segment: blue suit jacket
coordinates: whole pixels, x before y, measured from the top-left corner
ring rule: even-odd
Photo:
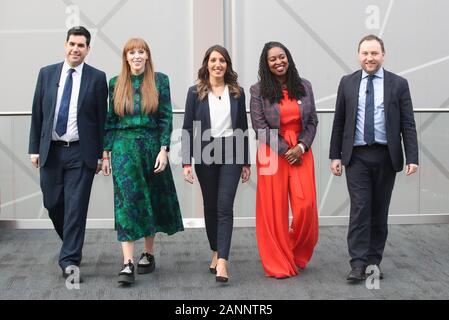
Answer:
[[[384,97],[385,121],[388,147],[393,167],[397,171],[403,170],[404,160],[401,140],[403,140],[405,151],[406,163],[418,164],[418,144],[411,97],[407,80],[395,74],[385,70],[384,75]],[[351,159],[353,147],[358,103],[359,90],[362,74],[361,70],[342,77],[338,90],[334,120],[330,145],[330,159],[341,159],[343,165],[348,165]]]
[[[77,124],[82,158],[88,167],[97,168],[98,159],[102,158],[104,127],[107,108],[107,99],[108,93],[106,77],[105,73],[84,63],[81,81],[78,102]],[[55,110],[57,98],[58,85],[62,71],[63,63],[51,65],[42,68],[39,73],[33,101],[29,146],[29,154],[39,154],[39,158],[40,166],[45,166],[51,142]]]
[[[208,145],[211,141],[211,137],[206,135],[204,131],[211,129],[211,125],[208,95],[202,101],[198,100],[197,86],[195,85],[189,88],[186,100],[184,121],[183,126],[182,149],[182,164],[191,164],[191,161],[195,154],[194,149],[195,141],[201,140],[201,150],[198,154],[202,153],[204,147]],[[237,100],[231,93],[229,93],[231,108],[231,116],[232,128],[237,137],[241,135],[234,131],[239,129],[244,133],[243,144],[243,164],[250,165],[249,152],[248,126],[246,110],[245,94],[242,87],[240,88],[241,94]],[[201,132],[196,132],[196,124],[201,124]],[[233,160],[237,163],[240,159],[236,159],[236,153],[233,153]],[[195,159],[198,161],[201,159]]]

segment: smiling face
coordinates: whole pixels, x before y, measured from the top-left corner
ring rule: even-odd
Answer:
[[[209,76],[218,79],[224,79],[224,77],[226,73],[227,67],[227,63],[225,57],[217,51],[212,51],[212,52],[209,57],[208,62],[207,69],[208,67]]]
[[[363,70],[369,74],[375,74],[379,70],[383,63],[385,54],[382,50],[381,44],[376,40],[364,40],[360,45],[358,55],[359,61],[361,66]]]
[[[127,50],[126,57],[127,61],[130,67],[131,73],[135,75],[137,75],[143,73],[145,69],[145,65],[148,58],[148,55],[145,49],[141,48],[136,48],[128,51]]]
[[[82,63],[89,52],[90,48],[87,44],[87,40],[85,36],[81,35],[70,35],[69,39],[65,42],[65,51],[66,59],[68,63],[71,67],[76,67]]]
[[[282,82],[285,81],[286,76],[288,68],[288,60],[287,55],[283,49],[278,47],[275,47],[268,50],[267,57],[268,68],[270,69],[271,73],[275,75],[278,80]]]

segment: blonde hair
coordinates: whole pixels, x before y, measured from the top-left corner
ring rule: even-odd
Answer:
[[[142,49],[146,51],[148,58],[146,61],[144,71],[143,81],[141,85],[141,112],[146,114],[157,112],[159,94],[156,87],[155,76],[150,50],[148,45],[142,38],[131,38],[126,43],[123,49],[122,58],[122,69],[117,80],[114,91],[114,112],[122,117],[126,114],[134,114],[134,93],[131,80],[131,69],[127,59],[127,53],[131,50]]]

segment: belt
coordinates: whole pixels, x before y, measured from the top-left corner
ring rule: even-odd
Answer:
[[[378,147],[382,148],[386,148],[387,146],[387,144],[374,143],[370,145],[367,144],[358,146],[354,146],[354,148],[380,148]]]
[[[56,146],[63,147],[69,147],[74,145],[79,144],[79,140],[73,141],[67,141],[57,140],[55,141],[51,141],[52,144]]]

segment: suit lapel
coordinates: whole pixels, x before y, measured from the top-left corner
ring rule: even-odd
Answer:
[[[351,91],[349,96],[352,97],[353,101],[351,101],[352,107],[351,105],[351,109],[353,112],[353,122],[356,123],[356,120],[358,108],[359,93],[362,74],[362,73],[361,69],[359,72],[355,73],[355,75],[351,78],[351,82],[349,87]]]
[[[57,99],[58,92],[60,79],[63,66],[63,63],[57,64],[50,81],[50,85],[51,91],[50,90],[51,98],[51,108],[50,113],[51,111],[51,118],[54,118],[55,111],[56,107]]]
[[[232,127],[234,130],[237,128],[237,116],[238,102],[236,98],[230,93],[229,95],[230,97],[230,111],[231,115]]]
[[[269,100],[269,99],[264,98],[264,105],[266,105],[265,112],[267,118],[268,116],[271,120],[272,118],[272,122],[276,121],[277,128],[280,128],[280,107],[278,103],[277,102],[271,103]]]
[[[389,106],[391,98],[391,80],[392,80],[389,73],[384,68],[384,98],[383,96],[384,110],[385,120],[386,120],[388,113]]]
[[[83,101],[87,93],[87,88],[89,87],[89,83],[91,78],[91,71],[88,65],[84,64],[82,72],[82,75],[80,85],[80,89],[79,93],[78,100],[77,112],[79,113],[83,105]]]
[[[201,121],[204,126],[204,129],[209,129],[211,128],[210,111],[208,99],[208,98],[207,94],[206,97],[201,101],[199,105],[201,117]]]

